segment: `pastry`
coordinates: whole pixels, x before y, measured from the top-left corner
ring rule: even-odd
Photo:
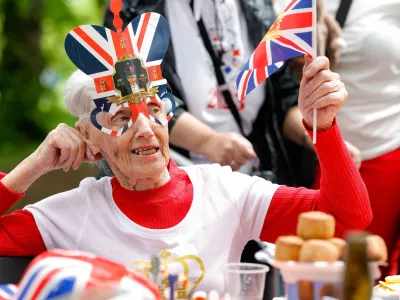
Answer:
[[[338,238],[333,238],[328,241],[332,243],[332,244],[336,246],[339,252],[339,259],[342,260],[344,259],[345,250],[346,246],[347,245],[345,240]]]
[[[307,240],[303,245],[300,250],[299,257],[299,262],[315,262],[320,261],[331,262],[335,261],[339,259],[339,251],[337,247],[330,242],[326,240]]]
[[[304,242],[302,239],[296,236],[282,236],[278,238],[276,242],[276,246],[275,259],[279,261],[297,261],[298,259],[300,250]]]
[[[325,213],[317,211],[309,212],[300,214],[298,221],[297,228],[297,235],[302,238],[306,240],[313,239],[328,239],[333,238],[335,230],[335,221],[334,217]]]
[[[388,256],[387,249],[386,245],[384,241],[380,236],[376,235],[370,235],[366,237],[367,243],[367,250],[368,260],[373,261],[387,261]]]

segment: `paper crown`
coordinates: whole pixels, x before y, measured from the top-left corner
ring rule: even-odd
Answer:
[[[93,111],[91,119],[93,124],[99,129],[109,134],[118,136],[127,130],[132,125],[132,121],[116,133],[104,128],[97,122],[96,115],[102,112],[111,112],[116,110],[114,106],[125,104],[137,103],[150,100],[160,102],[166,99],[172,103],[172,109],[167,116],[168,122],[172,117],[176,107],[172,94],[167,92],[167,81],[162,77],[161,64],[167,50],[170,39],[170,32],[168,23],[165,18],[156,13],[148,12],[137,17],[122,30],[122,21],[119,15],[122,5],[121,0],[112,0],[110,7],[114,15],[114,26],[116,31],[98,25],[85,25],[79,26],[70,31],[65,40],[65,50],[71,61],[82,71],[93,78],[96,88],[96,92],[92,97],[96,107]],[[133,92],[128,79],[133,77],[140,78],[141,92]],[[162,123],[162,121],[155,119],[155,123]]]

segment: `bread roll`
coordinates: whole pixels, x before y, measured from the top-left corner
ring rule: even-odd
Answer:
[[[313,239],[329,239],[334,236],[335,226],[335,221],[334,217],[325,213],[317,211],[309,212],[300,214],[297,226],[297,235],[302,238],[306,240]]]
[[[302,246],[304,242],[302,239],[296,236],[282,236],[277,239],[276,244],[275,259],[279,261],[298,261],[299,253]]]
[[[339,251],[337,247],[330,242],[326,240],[309,240],[305,242],[301,248],[299,255],[299,262],[315,262],[320,261],[333,262],[339,260]]]
[[[339,259],[342,260],[344,259],[345,250],[346,246],[347,245],[345,240],[338,238],[333,238],[328,241],[332,243],[332,244],[336,246],[339,252]]]
[[[387,261],[388,257],[388,254],[386,245],[384,241],[380,236],[376,235],[370,235],[366,237],[367,243],[367,251],[368,259],[371,261]]]

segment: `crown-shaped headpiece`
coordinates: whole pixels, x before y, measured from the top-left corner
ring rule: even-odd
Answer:
[[[167,92],[167,81],[163,78],[160,66],[169,45],[170,35],[169,25],[165,18],[158,14],[149,12],[139,16],[129,23],[126,27],[122,28],[122,21],[119,15],[122,8],[122,0],[112,0],[110,6],[114,16],[113,25],[117,31],[96,25],[84,25],[77,27],[70,31],[65,40],[65,49],[71,61],[82,71],[92,78],[96,87],[96,92],[92,98],[97,108],[92,111],[91,122],[99,129],[109,134],[118,136],[126,131],[131,126],[132,122],[115,132],[104,127],[97,122],[97,115],[102,112],[113,113],[122,105],[137,104],[143,101],[161,102],[166,99],[172,104],[172,108],[167,117],[167,122],[171,119],[175,108],[175,102],[172,95]],[[127,78],[133,77],[141,78],[138,82],[141,88],[133,90]],[[165,121],[152,118],[154,122],[165,125]]]

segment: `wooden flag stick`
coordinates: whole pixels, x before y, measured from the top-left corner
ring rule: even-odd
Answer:
[[[316,58],[317,54],[317,0],[312,0],[313,10],[312,16],[313,20],[313,31],[312,35],[313,49],[313,57],[311,58]],[[313,110],[313,144],[316,144],[317,130],[317,110],[315,107]]]

